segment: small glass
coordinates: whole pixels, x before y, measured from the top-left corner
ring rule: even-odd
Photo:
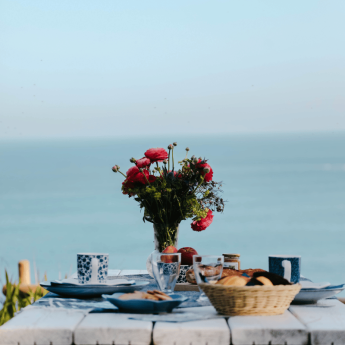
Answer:
[[[201,283],[206,282],[213,284],[217,282],[221,277],[223,268],[224,260],[223,256],[198,255],[193,255],[193,265],[195,277],[196,281],[198,285]],[[209,300],[205,294],[199,286],[200,294],[201,293],[198,300],[202,301]]]
[[[174,290],[180,270],[181,257],[181,253],[152,253],[152,269],[155,280],[161,291],[167,294],[171,294],[174,293]]]

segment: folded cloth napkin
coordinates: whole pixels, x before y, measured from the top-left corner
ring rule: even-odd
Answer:
[[[68,279],[58,280],[52,281],[51,284],[69,285],[86,286],[86,285],[91,286],[89,285],[95,286],[93,285],[102,286],[108,286],[127,285],[133,285],[135,282],[135,280],[120,279],[116,279],[108,280],[103,283],[84,284],[80,284],[76,278],[66,278]]]

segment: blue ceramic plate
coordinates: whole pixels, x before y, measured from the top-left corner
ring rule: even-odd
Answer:
[[[123,286],[125,285],[112,286],[83,285],[83,286],[78,285],[74,285],[62,284],[52,285],[48,282],[43,282],[39,284],[44,288],[49,291],[66,297],[83,298],[98,297],[104,294],[111,294],[119,292],[124,293],[128,293],[140,290],[150,283],[147,281],[137,281],[132,285]]]
[[[116,293],[112,295],[102,295],[103,298],[110,302],[117,307],[122,311],[134,313],[155,313],[170,312],[176,307],[189,298],[181,295],[175,294],[169,295],[173,300],[163,301],[157,301],[141,299],[133,300],[122,300],[118,298],[124,293]]]
[[[301,289],[300,291],[295,297],[292,303],[295,304],[312,304],[317,303],[318,300],[332,297],[339,293],[345,289],[345,284],[341,284],[343,285],[336,285],[338,286],[333,285],[320,289]]]

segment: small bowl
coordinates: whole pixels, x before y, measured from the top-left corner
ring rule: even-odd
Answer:
[[[186,278],[186,273],[189,269],[193,268],[193,265],[180,265],[180,272],[177,280],[177,284],[180,283],[186,283],[188,282]]]
[[[124,300],[118,299],[124,293],[116,293],[112,295],[102,295],[102,297],[117,307],[122,311],[133,313],[152,313],[171,312],[173,308],[177,307],[179,305],[183,302],[189,298],[181,295],[175,294],[169,295],[173,300],[168,300],[158,301],[142,299]]]

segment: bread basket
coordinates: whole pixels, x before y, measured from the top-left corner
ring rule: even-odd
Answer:
[[[285,310],[287,310],[295,296],[301,289],[301,284],[288,285],[266,286],[225,286],[217,284],[200,283],[199,287],[203,290],[218,313],[225,315],[276,315],[284,313]]]

